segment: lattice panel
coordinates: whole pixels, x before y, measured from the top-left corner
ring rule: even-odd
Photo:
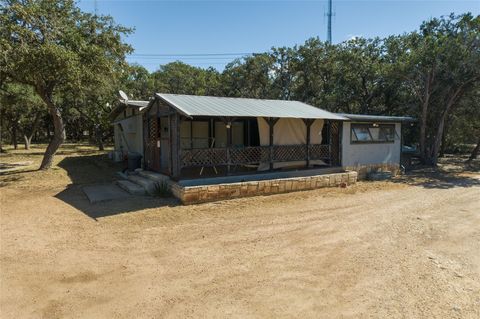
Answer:
[[[292,161],[306,160],[307,156],[306,151],[306,145],[278,145],[273,147],[273,161],[277,162]]]
[[[148,117],[145,124],[147,126],[147,130],[145,140],[145,163],[148,169],[156,169],[158,165],[157,162],[158,160],[156,152],[159,152],[156,145],[157,137],[156,139],[157,133],[157,120],[153,117]]]
[[[331,155],[331,161],[330,165],[332,166],[336,166],[340,165],[340,122],[336,121],[332,121],[330,125],[330,133]]]
[[[253,164],[263,162],[269,162],[269,147],[246,147],[244,148],[232,148],[230,151],[230,158],[232,164]]]
[[[227,164],[227,150],[222,148],[211,148],[207,149],[201,149],[183,150],[181,156],[182,167],[208,166],[212,166],[223,165]]]
[[[328,145],[314,144],[310,146],[310,159],[314,160],[319,159],[330,159],[330,146]]]

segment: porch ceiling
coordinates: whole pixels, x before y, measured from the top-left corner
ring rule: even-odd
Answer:
[[[190,117],[200,116],[223,117],[263,117],[286,118],[321,119],[338,120],[348,120],[347,118],[298,101],[272,100],[241,98],[234,98],[186,95],[156,93],[155,96],[175,108],[181,113]]]

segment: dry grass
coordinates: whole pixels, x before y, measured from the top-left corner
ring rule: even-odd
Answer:
[[[70,184],[80,184],[111,181],[114,177],[114,173],[122,168],[121,164],[115,164],[107,158],[107,151],[98,151],[95,146],[79,144],[66,144],[62,145],[54,159],[53,167],[49,170],[43,171],[38,170],[43,157],[46,145],[32,145],[30,150],[6,148],[6,153],[0,154],[0,163],[6,163],[31,162],[31,164],[23,167],[18,171],[5,173],[0,175],[0,187],[10,186],[11,187],[29,189],[45,189],[60,188]]]

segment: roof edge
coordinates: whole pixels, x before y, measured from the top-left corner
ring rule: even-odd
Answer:
[[[154,100],[158,99],[157,98],[163,101],[169,105],[170,106],[174,108],[180,113],[185,116],[191,118],[193,118],[194,117],[190,114],[189,114],[183,109],[179,106],[174,103],[168,99],[169,98],[164,97],[162,93],[156,93],[154,94],[155,98]]]
[[[386,122],[393,122],[410,123],[417,122],[417,119],[413,117],[407,116],[391,116],[377,115],[357,114],[339,113],[335,113],[346,118],[350,121],[356,121],[375,122],[379,121]]]

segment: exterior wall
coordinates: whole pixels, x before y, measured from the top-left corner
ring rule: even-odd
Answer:
[[[121,151],[125,155],[128,151],[140,153],[143,157],[143,125],[142,114],[137,114],[129,117],[128,113],[126,118],[124,119],[123,114],[117,117],[115,121],[123,120],[128,121],[126,126],[123,131],[123,136],[118,124],[114,124],[114,141],[115,151]],[[124,142],[126,138],[128,145]]]
[[[348,172],[291,178],[254,181],[235,183],[229,183],[213,185],[191,186],[182,186],[177,183],[171,181],[170,186],[171,192],[184,204],[190,204],[242,197],[273,194],[315,189],[325,187],[333,187],[354,184],[357,180],[357,172],[353,171]]]
[[[398,166],[400,164],[401,142],[400,138],[396,137],[393,143],[382,143],[360,144],[352,144],[350,138],[351,122],[343,122],[342,141],[342,166],[351,168],[354,167],[369,165],[386,164],[393,164]],[[401,123],[395,123],[396,132],[401,136]]]

